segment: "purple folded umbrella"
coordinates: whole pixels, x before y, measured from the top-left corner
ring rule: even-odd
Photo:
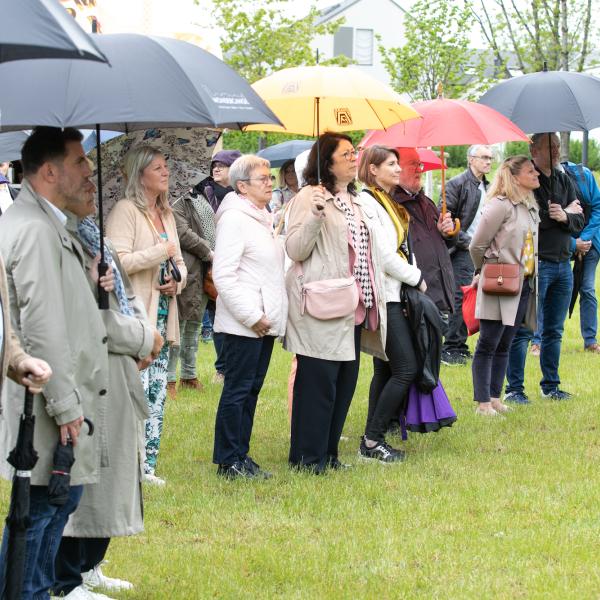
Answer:
[[[432,392],[428,393],[421,392],[414,384],[410,386],[405,419],[406,427],[409,431],[424,433],[439,431],[443,427],[450,427],[456,421],[457,417],[452,407],[440,380]]]

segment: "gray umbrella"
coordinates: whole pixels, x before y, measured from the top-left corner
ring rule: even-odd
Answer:
[[[2,13],[0,20],[0,63],[18,60],[44,58],[79,58],[105,62],[106,58],[98,49],[90,38],[57,0],[2,0],[1,5]]]
[[[543,71],[515,77],[491,87],[478,101],[496,110],[508,118],[528,133],[539,133],[551,131],[565,131],[590,130],[600,126],[600,111],[598,107],[598,98],[600,98],[600,79],[590,75],[565,71]]]
[[[91,35],[112,65],[79,61],[47,60],[0,64],[0,102],[1,112],[0,131],[31,128],[34,124],[61,127],[70,126],[93,129],[98,123],[106,130],[125,131],[155,127],[185,127],[202,126],[236,128],[253,123],[279,123],[277,118],[243,78],[218,58],[196,46],[180,40],[134,34]]]
[[[100,145],[100,128],[121,131],[159,127],[190,127],[199,126],[239,128],[252,123],[280,124],[279,120],[244,79],[219,59],[196,46],[180,40],[134,34],[91,36],[107,57],[111,65],[68,60],[42,60],[0,64],[0,81],[6,84],[0,88],[0,131],[26,129],[34,125],[61,127],[95,128],[97,133],[98,203],[100,233],[103,237],[102,167]],[[100,308],[108,308],[108,295],[99,287]],[[104,245],[100,244],[101,253],[100,274],[107,268],[104,258]]]
[[[29,131],[14,131],[16,132],[11,132],[0,134],[0,162],[9,162],[15,160],[20,160],[22,146],[29,136]]]
[[[270,161],[271,166],[272,168],[281,167],[286,161],[294,159],[300,154],[306,150],[310,149],[314,144],[314,140],[291,140],[268,147],[258,152],[257,155]]]

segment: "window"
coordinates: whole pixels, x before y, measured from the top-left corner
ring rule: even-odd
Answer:
[[[354,53],[353,57],[358,65],[373,65],[373,42],[374,34],[372,29],[356,29],[354,37]]]
[[[353,58],[353,36],[354,30],[350,27],[341,27],[334,33],[334,56],[346,55],[349,58]]]

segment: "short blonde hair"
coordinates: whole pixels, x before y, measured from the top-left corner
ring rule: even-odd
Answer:
[[[143,185],[141,181],[143,172],[157,156],[163,156],[162,151],[147,145],[141,145],[133,148],[127,152],[124,159],[123,170],[126,180],[125,197],[133,201],[137,208],[144,213],[148,213],[147,202]],[[168,192],[161,192],[158,197],[156,203],[157,208],[162,212],[167,212],[171,211],[168,200]]]
[[[519,185],[515,178],[528,163],[533,164],[529,157],[522,155],[517,155],[505,159],[500,165],[487,191],[487,198],[490,199],[494,197],[505,197],[514,202],[525,204],[528,208],[536,205],[535,197],[532,191],[524,192]]]
[[[236,159],[232,164],[229,171],[229,179],[230,185],[234,190],[235,192],[239,192],[237,185],[239,181],[244,181],[249,179],[252,172],[256,169],[262,167],[266,167],[270,169],[270,161],[252,154],[246,154]]]

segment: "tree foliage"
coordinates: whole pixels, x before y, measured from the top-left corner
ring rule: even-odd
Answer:
[[[443,83],[445,97],[463,97],[481,83],[480,79],[483,71],[483,63],[478,54],[470,49],[470,32],[476,22],[469,4],[462,4],[448,0],[417,0],[412,6],[405,19],[405,42],[402,47],[386,48],[380,45],[383,62],[392,80],[393,87],[400,93],[407,93],[413,101],[420,100],[429,100],[436,97],[438,83]]]
[[[523,73],[528,73],[542,70],[545,62],[550,70],[567,70],[581,72],[593,65],[592,54],[597,42],[597,32],[594,22],[593,0],[479,0],[477,4],[473,4],[473,13],[479,24],[482,32],[494,54],[497,64],[502,64],[505,76],[511,76],[507,66],[509,61]]]
[[[317,58],[311,46],[312,41],[316,36],[335,33],[342,23],[343,18],[324,24],[316,24],[320,12],[313,6],[305,17],[298,19],[286,16],[285,9],[292,0],[263,0],[259,3],[248,0],[213,0],[215,10],[214,14],[216,25],[224,31],[221,44],[225,61],[251,83],[283,68],[316,64]],[[339,56],[326,60],[320,61],[320,64],[332,64],[347,65],[350,61],[346,56]]]

